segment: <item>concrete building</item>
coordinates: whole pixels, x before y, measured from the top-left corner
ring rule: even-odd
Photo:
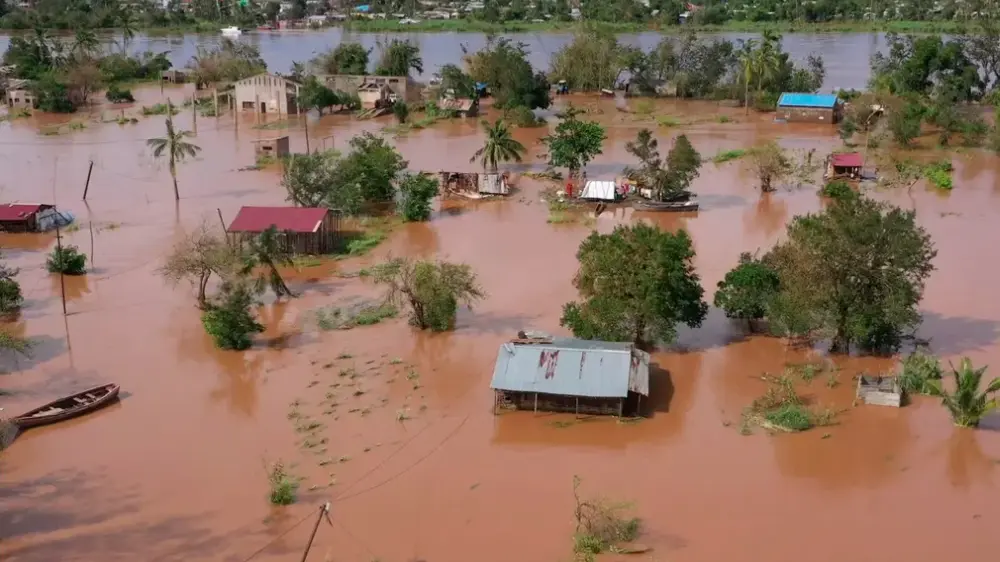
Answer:
[[[777,105],[776,117],[787,122],[814,122],[835,124],[840,120],[841,106],[836,95],[813,94],[803,93],[782,93]]]
[[[18,79],[11,79],[6,83],[4,100],[8,107],[13,108],[26,108],[30,109],[34,107],[35,97],[29,88],[29,81]]]
[[[388,87],[391,93],[391,97],[408,102],[418,101],[420,96],[419,87],[409,76],[346,75],[330,75],[322,78],[328,87],[336,91],[361,94],[362,87],[371,88],[369,85],[379,86],[383,85]]]
[[[301,85],[289,79],[271,74],[267,73],[239,80],[234,87],[235,102],[238,110],[256,112],[264,114],[271,113],[288,115],[299,113],[298,99],[300,94]]]

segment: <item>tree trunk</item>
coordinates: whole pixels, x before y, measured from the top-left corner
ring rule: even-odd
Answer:
[[[206,296],[207,284],[211,275],[211,272],[203,272],[200,277],[199,281],[199,285],[197,298],[199,307],[200,308],[204,309],[206,304],[207,297]]]
[[[745,79],[745,115],[749,115],[749,75],[747,75]]]
[[[171,153],[170,166],[170,173],[172,177],[174,191],[175,193],[175,200],[179,200],[179,193],[176,175],[176,167],[174,157]]]

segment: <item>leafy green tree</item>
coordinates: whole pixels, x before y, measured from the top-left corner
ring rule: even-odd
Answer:
[[[256,319],[252,308],[258,304],[255,292],[246,282],[223,283],[220,294],[209,303],[201,318],[204,329],[212,337],[215,344],[219,349],[244,350],[252,346],[252,334],[264,332],[264,328]]]
[[[383,76],[407,76],[412,69],[419,74],[423,72],[423,61],[420,55],[419,47],[414,43],[408,40],[393,39],[388,44],[380,45],[382,52],[381,57],[376,67],[375,74]]]
[[[405,174],[399,182],[399,187],[401,198],[401,213],[404,219],[409,222],[417,222],[430,220],[433,198],[438,195],[438,181],[427,173],[418,174]]]
[[[297,205],[305,207],[323,207],[340,209],[349,213],[356,211],[362,204],[359,185],[337,185],[340,154],[333,150],[304,154],[294,154],[289,157],[287,164],[284,168],[281,182],[287,193],[287,199]]]
[[[905,331],[918,325],[920,318],[918,310],[926,279],[934,269],[932,262],[936,252],[928,233],[916,223],[915,213],[863,197],[842,200],[819,213],[796,217],[788,227],[787,238],[764,257],[764,262],[778,272],[782,290],[768,316],[773,330],[791,335],[832,337],[831,351],[846,353],[854,343],[868,351],[889,351],[897,348]]]
[[[894,111],[889,115],[888,124],[889,128],[894,140],[901,146],[906,147],[910,146],[911,141],[921,134],[921,125],[925,110],[919,103],[913,102],[909,102],[898,110]]]
[[[469,162],[481,161],[484,169],[492,171],[496,171],[500,162],[514,161],[520,163],[526,150],[524,146],[511,135],[511,130],[502,119],[497,119],[492,125],[486,120],[481,122],[486,134],[486,139],[483,147],[476,151]]]
[[[387,286],[386,301],[394,304],[410,306],[410,324],[416,327],[436,331],[453,330],[459,302],[469,307],[486,296],[470,266],[463,264],[453,264],[448,262],[423,260],[417,261],[407,258],[395,258],[371,268],[373,282]]]
[[[978,427],[982,418],[998,408],[1000,404],[993,395],[1000,391],[1000,378],[993,378],[980,393],[980,387],[982,379],[987,367],[974,368],[969,357],[963,357],[958,369],[952,368],[952,373],[955,384],[954,392],[947,392],[942,387],[940,381],[932,380],[929,384],[930,395],[941,397],[943,404],[951,415],[956,426],[970,428]]]
[[[395,182],[398,176],[408,165],[397,150],[382,137],[366,132],[353,138],[349,143],[351,150],[338,166],[337,181],[342,185],[358,186],[363,202],[370,204],[387,203],[393,201],[396,195]]]
[[[354,42],[342,42],[336,47],[319,55],[311,61],[321,74],[344,74],[363,75],[367,74],[371,50],[364,48],[361,44]]]
[[[550,104],[550,85],[544,73],[534,73],[528,58],[528,52],[525,43],[516,43],[506,38],[494,38],[490,37],[484,49],[466,57],[471,80],[487,84],[494,99],[494,107],[501,109],[510,109],[518,107],[525,107],[529,109],[548,108]]]
[[[747,252],[740,254],[738,265],[727,273],[724,279],[718,283],[713,304],[724,311],[727,317],[747,321],[748,326],[753,330],[755,320],[765,318],[768,314],[770,304],[779,291],[780,281],[777,273],[761,260]]]
[[[46,264],[47,270],[52,273],[58,273],[68,275],[81,275],[86,273],[86,255],[80,252],[76,246],[58,246],[52,250],[47,259]]]
[[[285,246],[285,237],[277,231],[276,227],[272,225],[250,241],[245,254],[243,273],[247,275],[258,272],[255,283],[256,290],[262,292],[266,287],[270,287],[277,297],[287,296],[294,297],[294,293],[288,288],[279,271],[279,266],[289,267],[293,266],[292,258]]]
[[[175,130],[172,119],[173,107],[168,99],[168,108],[166,120],[166,137],[147,139],[147,145],[154,150],[152,155],[156,158],[167,157],[169,165],[169,170],[172,178],[175,195],[175,199],[179,201],[179,192],[177,183],[176,170],[177,163],[183,162],[188,158],[194,158],[201,151],[200,147],[184,140],[194,136],[190,131],[182,130]]]
[[[676,337],[676,326],[681,323],[694,327],[700,326],[707,313],[707,305],[702,299],[704,292],[692,263],[695,254],[690,237],[683,229],[676,234],[662,231],[655,227],[640,223],[629,226],[617,226],[611,234],[592,233],[581,245],[576,256],[581,266],[573,282],[584,301],[564,304],[561,325],[569,328],[576,337],[609,341],[656,342],[672,342]]]
[[[570,177],[576,177],[586,164],[596,156],[602,153],[603,142],[606,138],[606,131],[601,125],[595,122],[578,120],[575,112],[571,107],[561,122],[556,126],[554,134],[545,137],[541,140],[549,147],[549,165],[556,167],[568,167]]]
[[[310,76],[306,78],[300,91],[299,102],[301,106],[306,109],[316,109],[321,116],[324,110],[332,107],[335,105],[340,105],[342,101],[337,93],[322,83],[314,76]]]
[[[71,113],[76,111],[77,105],[70,96],[66,83],[54,73],[50,72],[39,77],[30,87],[35,97],[35,107],[41,111],[53,113]]]
[[[680,134],[675,140],[673,145],[667,155],[667,176],[669,189],[664,195],[674,196],[690,194],[689,189],[694,179],[698,177],[702,161],[701,155],[696,151],[686,135]]]
[[[397,123],[402,124],[406,123],[407,119],[409,115],[409,108],[405,101],[398,100],[392,104],[392,109],[393,113],[397,121]]]
[[[451,64],[443,66],[440,71],[441,81],[440,89],[442,93],[452,90],[457,98],[473,98],[477,97],[475,82],[472,77],[464,72],[458,66]]]
[[[23,303],[23,297],[20,286],[16,279],[20,269],[10,267],[3,263],[0,263],[0,314],[11,314],[19,311]]]
[[[671,201],[690,197],[689,187],[701,168],[701,157],[685,135],[679,135],[668,153],[667,162],[663,162],[658,150],[658,143],[649,129],[640,129],[635,141],[626,142],[626,151],[638,158],[642,166],[637,170],[627,170],[627,175],[640,182],[643,186],[652,190],[654,199],[658,201]]]

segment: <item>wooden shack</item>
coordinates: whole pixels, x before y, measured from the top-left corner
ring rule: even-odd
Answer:
[[[649,396],[649,354],[636,348],[633,344],[574,339],[532,338],[520,337],[500,345],[491,384],[495,394],[494,413],[511,409],[543,410],[591,414],[626,415],[640,412],[642,397]]]
[[[856,393],[856,400],[866,404],[896,407],[902,407],[902,391],[897,378],[893,376],[869,375],[863,374],[858,377]]]
[[[259,161],[262,159],[279,159],[288,156],[290,152],[289,136],[285,135],[271,138],[259,139],[253,140],[255,160]]]
[[[240,246],[273,226],[278,231],[284,251],[294,254],[326,254],[336,251],[340,225],[340,212],[324,208],[294,207],[257,207],[243,206],[227,229],[227,239]]]
[[[187,82],[189,78],[189,72],[182,69],[170,69],[168,70],[161,71],[161,81],[173,84],[182,84]]]
[[[464,118],[477,116],[479,112],[479,103],[478,99],[457,98],[449,99],[441,99],[439,105],[440,109],[446,111],[451,112],[460,117]]]
[[[510,194],[509,177],[506,172],[485,172],[481,173],[473,172],[439,172],[439,180],[441,189],[447,194],[472,199],[477,199],[490,196]]]
[[[862,154],[854,151],[849,153],[837,153],[829,156],[824,176],[828,179],[836,179],[841,178],[856,179],[860,178],[864,162]]]
[[[0,204],[0,231],[20,233],[29,232],[40,232],[49,228],[50,223],[54,226],[57,214],[54,206],[45,204]]]

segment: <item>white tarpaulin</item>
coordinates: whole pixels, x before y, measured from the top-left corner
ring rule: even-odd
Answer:
[[[580,198],[587,199],[609,201],[616,201],[616,183],[612,180],[605,181],[599,180],[589,180],[586,184],[583,190],[580,194]]]

